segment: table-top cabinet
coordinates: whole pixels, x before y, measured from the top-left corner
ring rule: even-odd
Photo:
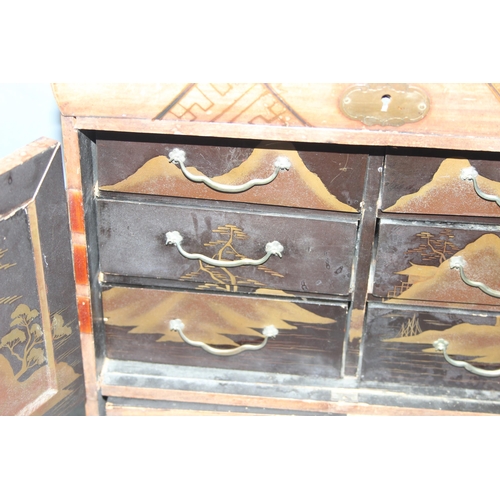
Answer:
[[[191,84],[86,86],[54,84],[54,93],[61,109],[76,286],[89,414],[291,413],[298,414],[403,414],[500,413],[500,282],[497,268],[500,261],[500,87],[496,84],[456,85],[395,85]]]

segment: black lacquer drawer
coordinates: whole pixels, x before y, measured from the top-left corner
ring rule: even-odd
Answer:
[[[429,394],[442,392],[447,388],[473,389],[479,391],[500,391],[500,314],[437,308],[417,308],[387,307],[371,303],[368,308],[365,337],[363,343],[362,382],[366,384],[396,384],[426,387]],[[457,366],[453,364],[459,362],[467,366]],[[446,346],[446,358],[443,350]]]
[[[330,145],[205,138],[184,138],[173,136],[118,134],[108,134],[100,133],[97,142],[97,162],[98,186],[102,191],[111,192],[226,201],[355,213],[360,211],[368,154],[358,148]]]
[[[243,296],[197,292],[186,292],[141,288],[114,287],[104,291],[102,296],[105,328],[107,358],[114,359],[155,363],[265,372],[270,374],[287,374],[335,378],[340,376],[343,343],[345,334],[347,306],[341,303],[308,303],[288,297],[286,301],[255,296]]]
[[[350,293],[352,268],[356,242],[357,222],[355,218],[318,219],[290,216],[219,210],[208,208],[194,208],[130,202],[98,200],[99,251],[101,271],[106,274],[162,279],[180,281],[203,290],[236,292],[243,291],[250,292],[261,289],[291,293],[314,293],[331,295],[347,299]],[[174,232],[179,243],[174,243]]]
[[[386,161],[382,191],[382,211],[386,213],[417,214],[444,216],[448,215],[466,217],[472,216],[487,217],[500,217],[500,158],[498,154],[444,151],[401,150],[397,152],[389,150]]]
[[[373,288],[373,295],[382,299],[388,303],[403,303],[416,305],[425,303],[449,307],[483,307],[500,308],[500,231],[496,225],[468,225],[409,222],[382,220],[379,225],[379,230]]]

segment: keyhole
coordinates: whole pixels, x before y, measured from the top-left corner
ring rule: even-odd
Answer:
[[[391,95],[385,94],[387,95],[383,95],[381,99],[382,103],[381,113],[382,112],[387,112],[391,99]]]

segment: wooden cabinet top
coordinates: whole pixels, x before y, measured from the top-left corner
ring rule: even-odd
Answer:
[[[363,145],[438,148],[485,151],[500,151],[500,84],[490,83],[454,84],[359,84],[233,83],[107,84],[71,84],[55,83],[52,89],[63,116],[74,117],[76,129],[111,130],[115,131],[245,138]],[[356,118],[350,117],[346,110],[350,106],[355,112]],[[401,115],[406,123],[394,125]],[[362,99],[356,109],[355,101],[360,95]],[[360,109],[369,118],[358,117]],[[394,118],[383,121],[380,117],[390,116]]]

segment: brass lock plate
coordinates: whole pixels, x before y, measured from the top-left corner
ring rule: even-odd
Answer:
[[[430,100],[423,90],[415,86],[407,84],[363,84],[349,87],[342,95],[339,103],[341,111],[349,118],[360,121],[366,125],[399,126],[408,123],[419,121],[426,115],[430,107]]]

